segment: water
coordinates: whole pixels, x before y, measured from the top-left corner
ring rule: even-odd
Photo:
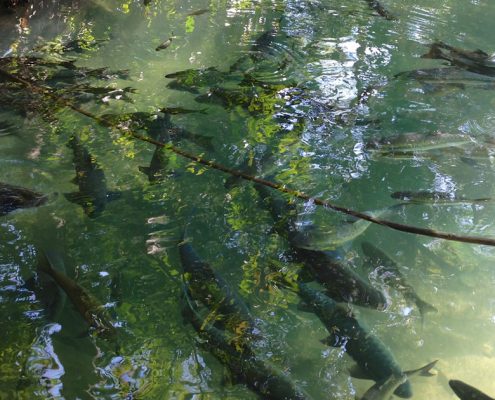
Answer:
[[[348,377],[353,362],[342,349],[325,346],[318,341],[329,334],[314,315],[297,310],[298,297],[270,281],[274,268],[296,271],[298,267],[287,262],[288,242],[275,233],[273,219],[249,182],[225,188],[226,175],[172,155],[169,172],[159,184],[150,184],[137,167],[149,165],[155,146],[127,138],[65,108],[42,118],[40,110],[53,108],[53,102],[47,106],[32,102],[20,116],[3,103],[1,118],[17,126],[16,135],[0,137],[0,180],[50,194],[50,201],[44,207],[22,210],[0,217],[0,301],[3,338],[0,347],[0,398],[131,399],[249,399],[257,396],[243,385],[230,385],[227,370],[201,345],[196,332],[181,314],[180,262],[175,245],[184,224],[194,248],[248,303],[264,339],[256,348],[258,355],[284,371],[316,399],[352,399],[361,396],[373,382]],[[492,90],[451,88],[443,90],[393,76],[401,71],[442,66],[442,61],[419,58],[436,39],[463,48],[493,51],[491,29],[495,10],[489,1],[383,2],[384,6],[397,17],[393,22],[373,14],[364,1],[341,2],[327,1],[153,1],[146,7],[139,3],[98,0],[84,4],[55,3],[1,16],[0,54],[26,55],[38,47],[80,37],[105,39],[99,46],[81,53],[68,53],[79,67],[129,70],[130,79],[88,79],[94,86],[133,87],[132,102],[99,99],[80,106],[94,114],[152,112],[167,106],[205,110],[201,113],[171,115],[174,125],[211,138],[212,148],[183,139],[179,147],[231,167],[239,167],[248,158],[264,166],[264,175],[312,195],[361,211],[375,211],[397,203],[389,195],[397,191],[439,190],[470,198],[494,197],[493,158],[486,155],[466,161],[466,150],[447,149],[403,159],[375,157],[365,148],[368,140],[409,132],[461,132],[479,141],[493,130]],[[337,251],[341,261],[385,291],[390,303],[384,312],[353,306],[357,319],[387,344],[405,371],[439,358],[437,377],[413,379],[414,398],[452,399],[447,379],[462,379],[493,396],[495,298],[492,248],[437,240],[372,226],[356,239]],[[119,332],[115,340],[88,333],[88,327],[67,298],[50,318],[38,294],[26,284],[36,271],[36,245],[57,245],[65,257],[66,272],[104,305]],[[197,94],[168,88],[165,75],[187,69],[214,67],[224,73],[243,56],[237,71],[229,74],[220,87],[238,88],[244,72],[261,81],[289,87],[276,95],[257,92],[260,101],[247,108],[195,102],[195,97],[209,89],[199,86]],[[467,235],[495,237],[494,206],[491,202],[473,205],[412,205],[388,216],[398,222]],[[102,215],[90,219],[79,205],[68,202],[63,194],[77,191],[72,151],[66,144],[76,133],[104,172],[109,190],[122,192],[121,198],[108,203]],[[414,304],[406,303],[401,293],[382,284],[364,260],[360,242],[372,242],[397,262],[410,285],[439,311],[422,320]],[[299,201],[300,218],[326,227],[346,222],[347,218]],[[272,42],[257,48],[253,62],[249,52],[258,37],[272,28]],[[154,51],[167,38],[174,37],[168,49]],[[163,215],[171,222],[165,225],[152,220]],[[187,15],[202,8],[210,10],[198,16]]]

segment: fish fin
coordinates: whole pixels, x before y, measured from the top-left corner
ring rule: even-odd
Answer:
[[[35,275],[32,276],[26,280],[23,286],[26,289],[32,292],[36,289],[37,284],[36,282],[37,280]]]
[[[64,193],[64,197],[69,201],[73,203],[78,204],[82,206],[86,206],[88,203],[88,201],[91,202],[91,198],[82,194],[81,192],[74,192],[70,193]]]
[[[436,313],[439,311],[434,306],[418,298],[416,301],[416,304],[422,317],[427,313]]]
[[[366,380],[370,379],[369,374],[366,373],[359,365],[355,364],[348,370],[350,375],[350,376],[356,379],[361,379]]]
[[[346,341],[344,337],[336,335],[335,333],[331,333],[330,335],[325,338],[320,340],[321,343],[327,345],[331,347],[338,347],[342,346],[345,342]]]
[[[139,171],[145,174],[145,175],[149,175],[150,173],[151,168],[150,167],[142,166],[138,166]]]
[[[118,191],[109,191],[106,196],[108,201],[111,201],[116,200],[122,197],[122,192]]]
[[[408,377],[416,375],[429,377],[437,375],[435,373],[431,373],[430,370],[435,366],[438,361],[439,360],[433,360],[435,361],[429,363],[424,366],[414,370],[404,371],[404,374],[408,376]]]
[[[297,306],[297,309],[301,311],[308,312],[313,312],[313,308],[305,302],[304,301],[300,301]],[[322,344],[323,342],[327,339],[322,339]],[[325,342],[324,344],[326,344]]]

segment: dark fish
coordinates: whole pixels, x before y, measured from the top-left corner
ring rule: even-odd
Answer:
[[[397,387],[398,387],[408,380],[408,378],[418,375],[427,376],[433,376],[434,374],[428,372],[434,367],[438,360],[436,360],[422,367],[415,370],[406,371],[401,375],[391,375],[385,382],[381,384],[377,383],[370,388],[363,396],[360,400],[389,400],[392,396]]]
[[[478,50],[471,51],[454,47],[441,42],[436,42],[430,45],[429,52],[421,56],[423,58],[440,59],[449,61],[451,65],[476,73],[489,76],[495,76],[495,61],[491,59],[489,55],[483,51],[478,49]]]
[[[105,309],[92,295],[65,274],[54,268],[52,255],[43,251],[39,251],[38,258],[38,266],[39,270],[47,274],[63,289],[67,296],[90,327],[96,330],[96,332],[105,336],[114,336],[116,333],[115,327],[110,322]]]
[[[185,314],[189,319],[194,328],[203,340],[202,345],[209,351],[223,364],[227,366],[235,381],[246,385],[263,399],[276,400],[299,400],[310,399],[310,396],[297,386],[285,375],[259,358],[252,350],[248,343],[235,337],[230,336],[224,331],[217,328],[205,318],[200,316],[197,307],[193,305],[193,300],[189,298],[187,290],[185,294],[188,309]]]
[[[200,10],[193,11],[185,15],[190,16],[198,16],[209,12],[211,10],[207,9],[198,9]]]
[[[104,39],[95,39],[90,41],[78,39],[76,39],[64,43],[62,46],[62,52],[71,52],[82,53],[87,50],[100,48],[100,44],[108,40]]]
[[[62,309],[63,309],[66,297],[62,290],[53,278],[43,270],[42,264],[41,264],[38,259],[36,275],[27,280],[25,286],[27,288],[35,293],[36,298],[40,303],[43,308],[44,314],[49,321],[56,321]],[[65,265],[63,259],[55,252],[50,252],[50,257],[55,268],[57,268],[61,273],[65,273]]]
[[[168,164],[169,158],[167,152],[167,150],[160,146],[156,146],[155,150],[151,159],[149,167],[141,166],[138,167],[141,172],[148,176],[149,182],[153,184],[160,181],[165,178],[166,174],[166,169]],[[160,133],[157,133],[156,140],[163,143],[167,143],[170,139],[166,129]]]
[[[206,109],[195,109],[197,110],[191,109],[187,109],[180,107],[167,107],[160,109],[161,110],[159,111],[165,114],[174,115],[184,114],[195,113],[206,114]]]
[[[444,67],[440,68],[436,68],[420,69],[402,72],[395,75],[398,78],[402,78],[413,79],[425,84],[440,88],[447,87],[452,87],[461,89],[472,88],[491,90],[495,89],[495,79],[492,77],[473,72],[467,71],[463,69],[455,67]]]
[[[402,293],[405,299],[415,303],[422,317],[428,312],[437,312],[436,308],[423,300],[418,296],[414,289],[406,280],[402,274],[397,264],[383,252],[368,242],[363,242],[361,245],[363,250],[369,261],[372,268],[378,271],[379,275],[384,282]]]
[[[462,400],[494,400],[493,398],[488,396],[477,389],[459,380],[450,380],[449,385],[458,397]]]
[[[469,199],[462,197],[458,197],[453,194],[448,192],[430,191],[420,191],[416,192],[410,191],[399,191],[391,194],[392,198],[413,203],[422,204],[428,203],[443,204],[448,204],[452,205],[457,204],[471,204],[487,202],[494,200],[491,198],[487,198]]]
[[[172,36],[167,39],[167,40],[163,42],[158,46],[157,46],[155,50],[158,51],[168,48],[171,44],[174,37],[175,36]]]
[[[379,15],[383,17],[388,20],[396,20],[395,16],[390,13],[378,0],[366,0],[366,1],[371,9],[373,10]]]
[[[281,101],[277,93],[281,90],[279,87],[273,88],[250,87],[246,87],[239,89],[228,89],[217,87],[211,89],[205,94],[199,95],[194,100],[200,103],[213,104],[219,105],[227,109],[231,109],[238,106],[253,114],[273,112],[277,100]]]
[[[167,87],[174,89],[188,91],[193,93],[197,93],[199,88],[221,85],[226,79],[233,80],[237,78],[235,75],[220,71],[219,71],[214,67],[194,69],[190,69],[168,74],[164,76],[169,79],[174,79],[174,81],[168,83]]]
[[[81,205],[87,215],[92,218],[101,214],[105,209],[108,202],[120,197],[120,193],[108,191],[105,176],[103,171],[94,158],[88,151],[79,141],[76,136],[72,136],[68,144],[73,151],[76,176],[72,182],[79,186],[79,192],[67,193],[63,195],[71,202]]]
[[[343,347],[348,355],[357,363],[363,378],[371,379],[380,384],[384,384],[390,376],[402,376],[403,372],[389,348],[376,336],[362,327],[349,309],[345,306],[336,302],[321,292],[310,288],[301,282],[298,286],[298,293],[301,298],[306,309],[314,312],[325,326],[330,335],[321,342],[333,347]],[[407,398],[412,397],[412,389],[407,379],[397,387],[394,392],[398,397]]]
[[[275,230],[282,236],[288,238],[293,258],[304,265],[305,270],[318,282],[323,285],[329,296],[338,301],[344,301],[372,308],[383,309],[386,304],[386,300],[383,294],[362,278],[347,265],[339,263],[329,252],[299,248],[294,240],[298,233],[295,224],[297,213],[296,209],[283,198],[270,191],[267,187],[260,185],[254,185],[271,214],[275,222]]]
[[[251,333],[254,327],[254,321],[248,308],[235,291],[231,289],[222,277],[215,273],[209,264],[201,260],[193,248],[187,241],[183,241],[179,246],[179,251],[183,272],[183,276],[187,290],[193,300],[199,301],[211,311],[214,313],[213,322],[218,324],[222,327],[226,327],[232,332]]]
[[[29,189],[0,182],[0,217],[20,208],[24,208],[37,207],[44,204],[48,200],[48,196],[32,191]]]
[[[261,34],[255,41],[251,47],[247,55],[241,56],[238,60],[234,62],[229,69],[230,72],[238,71],[244,63],[250,59],[253,62],[259,62],[263,60],[271,51],[272,44],[277,32],[274,28]]]

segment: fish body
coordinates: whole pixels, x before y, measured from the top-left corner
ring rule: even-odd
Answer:
[[[105,176],[103,171],[94,158],[74,135],[69,142],[69,147],[72,148],[74,156],[74,164],[76,172],[76,176],[73,182],[79,186],[79,192],[65,194],[65,197],[72,202],[81,205],[87,215],[92,218],[101,214],[105,209],[108,202],[118,197],[119,193],[108,191]]]
[[[209,12],[211,10],[207,9],[200,9],[188,13],[187,16],[197,16],[202,15]]]
[[[200,88],[220,85],[226,80],[236,78],[232,75],[218,70],[214,67],[208,67],[210,68],[194,69],[189,69],[165,75],[166,78],[174,80],[167,84],[167,87],[174,89],[188,91],[192,93],[199,93]]]
[[[363,396],[360,400],[387,400],[391,399],[394,392],[399,386],[403,384],[411,377],[418,375],[430,376],[434,375],[428,372],[434,367],[438,360],[436,360],[422,367],[415,370],[406,371],[400,375],[391,375],[385,382],[381,384],[377,383],[370,388]]]
[[[40,250],[38,257],[38,269],[51,277],[66,294],[80,314],[88,324],[92,328],[102,335],[109,336],[115,335],[116,331],[114,327],[110,322],[103,306],[91,295],[82,287],[62,272],[53,267],[53,256],[49,253]]]
[[[423,58],[440,59],[448,61],[451,65],[468,70],[468,71],[489,76],[495,76],[495,61],[492,60],[488,54],[481,50],[476,50],[472,51],[454,47],[441,42],[432,43],[428,52],[421,57]]]
[[[330,334],[324,343],[334,347],[344,347],[348,355],[352,357],[362,372],[363,376],[382,384],[392,375],[402,376],[403,372],[388,347],[376,336],[362,327],[348,308],[330,298],[323,293],[313,289],[303,283],[298,284],[298,293],[305,305],[315,313],[324,325]],[[412,397],[412,389],[407,379],[394,389],[394,393],[400,397],[407,398]]]
[[[218,321],[222,327],[228,327],[232,332],[245,331],[250,331],[254,325],[254,321],[248,308],[235,291],[233,291],[224,279],[215,273],[209,264],[200,259],[190,243],[183,241],[179,246],[179,251],[183,272],[183,276],[188,290],[192,299],[201,302],[211,311],[216,313],[214,321]]]
[[[368,151],[381,155],[390,155],[397,154],[397,155],[431,151],[432,150],[443,149],[451,147],[459,147],[466,146],[473,143],[473,139],[467,135],[461,134],[451,134],[439,132],[429,134],[425,134],[410,132],[368,142],[366,145]]]
[[[380,275],[385,283],[393,287],[397,290],[402,293],[405,299],[415,303],[422,317],[426,312],[437,312],[436,308],[420,298],[412,286],[407,281],[404,276],[400,271],[399,266],[388,256],[369,242],[363,242],[361,245],[364,252],[373,268],[380,270]]]
[[[494,400],[493,398],[488,396],[477,389],[459,380],[449,380],[449,385],[458,397],[462,400]]]
[[[464,89],[469,87],[473,88],[488,89],[495,89],[495,78],[473,72],[467,71],[463,69],[455,67],[443,67],[441,68],[436,68],[420,69],[402,72],[395,75],[397,77],[413,79],[425,84],[428,84],[439,87],[448,86]]]
[[[42,194],[29,189],[0,182],[0,217],[20,208],[24,208],[37,207],[46,203],[48,196]]]
[[[494,199],[488,198],[469,199],[462,197],[458,197],[453,194],[448,192],[430,191],[420,191],[416,192],[410,191],[399,191],[391,194],[392,198],[412,203],[421,204],[429,203],[440,204],[447,204],[451,205],[460,204],[472,204],[488,202]]]
[[[397,19],[377,0],[366,0],[366,1],[371,9],[373,10],[379,15],[383,17],[388,20],[392,20]]]
[[[156,147],[149,165],[148,167],[144,166],[140,166],[138,167],[141,172],[148,176],[149,183],[155,183],[161,181],[166,175],[165,171],[169,160],[166,150],[159,146]]]
[[[318,282],[324,286],[329,296],[338,301],[351,302],[355,304],[378,309],[383,309],[386,304],[386,300],[383,294],[362,278],[347,265],[340,263],[326,251],[312,250],[299,247],[297,242],[298,234],[295,222],[297,211],[294,206],[282,197],[278,196],[269,189],[261,185],[254,185],[271,214],[275,222],[275,230],[283,237],[287,238],[291,249],[293,258],[304,265],[305,270]]]
[[[186,314],[198,334],[203,340],[203,346],[215,356],[221,363],[227,366],[235,381],[246,385],[263,399],[276,400],[310,400],[310,396],[297,386],[286,376],[275,368],[266,363],[257,356],[246,342],[230,336],[224,331],[219,329],[199,316],[197,310],[192,307],[192,298],[188,302],[190,308]],[[186,299],[188,294],[186,290]]]
[[[272,48],[272,44],[277,32],[275,29],[271,29],[262,33],[254,42],[251,46],[247,55],[243,55],[237,60],[233,63],[229,69],[230,72],[239,71],[245,62],[250,60],[255,63],[261,61],[271,52]]]
[[[167,107],[160,109],[160,111],[165,114],[173,115],[186,114],[195,113],[206,114],[206,109],[195,109],[197,110],[191,109],[187,109],[180,107]]]
[[[163,50],[167,48],[172,44],[173,36],[170,37],[155,48],[156,52],[157,51]]]

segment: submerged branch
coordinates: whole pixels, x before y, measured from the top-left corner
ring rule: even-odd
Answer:
[[[476,244],[491,246],[495,246],[495,239],[472,236],[464,236],[436,230],[398,223],[391,221],[374,217],[370,215],[348,208],[336,205],[327,201],[309,195],[301,191],[295,190],[280,184],[247,174],[241,171],[230,168],[198,155],[193,154],[182,150],[170,144],[161,142],[134,132],[126,130],[110,122],[76,106],[69,101],[56,95],[52,90],[44,87],[38,86],[22,78],[16,76],[0,68],[0,75],[12,81],[19,83],[23,85],[33,92],[42,94],[50,98],[56,102],[76,112],[89,118],[106,127],[118,130],[121,134],[132,137],[138,140],[146,142],[173,152],[178,155],[210,168],[215,169],[248,181],[257,183],[274,189],[305,201],[310,201],[317,205],[383,226],[399,231],[431,237],[454,241]]]

